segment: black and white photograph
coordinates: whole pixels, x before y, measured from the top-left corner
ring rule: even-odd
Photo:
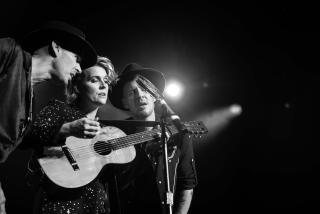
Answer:
[[[320,193],[319,99],[320,95],[319,50],[320,46],[319,11],[315,3],[301,2],[157,1],[62,1],[58,0],[40,1],[1,1],[0,26],[0,214],[29,213],[34,214],[159,214],[240,213],[314,213],[319,211]]]

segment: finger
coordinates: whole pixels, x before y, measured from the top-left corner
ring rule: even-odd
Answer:
[[[86,122],[86,124],[93,126],[100,126],[100,123],[97,121],[91,119],[87,119]]]
[[[88,131],[84,131],[84,134],[85,138],[89,137],[93,137],[97,135],[97,132]]]
[[[87,131],[92,131],[96,132],[100,130],[102,128],[99,126],[94,126],[86,124],[84,127],[84,130]]]

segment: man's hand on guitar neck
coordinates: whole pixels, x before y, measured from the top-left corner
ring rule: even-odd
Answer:
[[[158,132],[157,132],[153,135],[154,139],[154,140],[151,141],[146,143],[146,145],[145,149],[147,154],[153,153],[161,151],[162,147],[161,134],[160,126],[158,126],[153,128],[154,130],[158,130]],[[165,133],[165,139],[168,143],[169,142],[171,135],[167,130]]]

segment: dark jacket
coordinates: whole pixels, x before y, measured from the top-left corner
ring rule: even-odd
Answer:
[[[22,50],[20,45],[12,38],[2,38],[0,41],[0,163],[5,161],[10,153],[21,143],[22,139],[25,134],[27,129],[31,123],[32,117],[32,95],[31,72],[31,68],[32,62],[30,54]]]
[[[118,194],[121,212],[122,214],[131,213],[165,213],[166,203],[165,205],[166,184],[165,186],[164,166],[162,150],[157,149],[157,146],[148,146],[153,143],[136,144],[136,158],[130,163],[123,167],[122,173],[118,173],[117,178]],[[168,141],[168,162],[170,181],[170,189],[174,194],[178,191],[193,189],[197,184],[197,178],[194,159],[192,139],[185,134],[171,137],[170,144]],[[127,129],[124,127],[119,127],[128,134],[137,133],[131,128]]]

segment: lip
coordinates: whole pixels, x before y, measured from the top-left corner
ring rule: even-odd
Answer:
[[[107,93],[103,92],[101,92],[97,94],[99,95],[97,96],[106,97],[107,95]]]
[[[145,104],[141,105],[137,105],[136,109],[139,111],[142,111],[147,108],[147,105]]]
[[[138,105],[144,105],[145,103],[145,106],[148,102],[144,99],[137,99],[136,102]]]
[[[137,105],[138,107],[142,107],[147,106],[147,102],[138,102]]]

